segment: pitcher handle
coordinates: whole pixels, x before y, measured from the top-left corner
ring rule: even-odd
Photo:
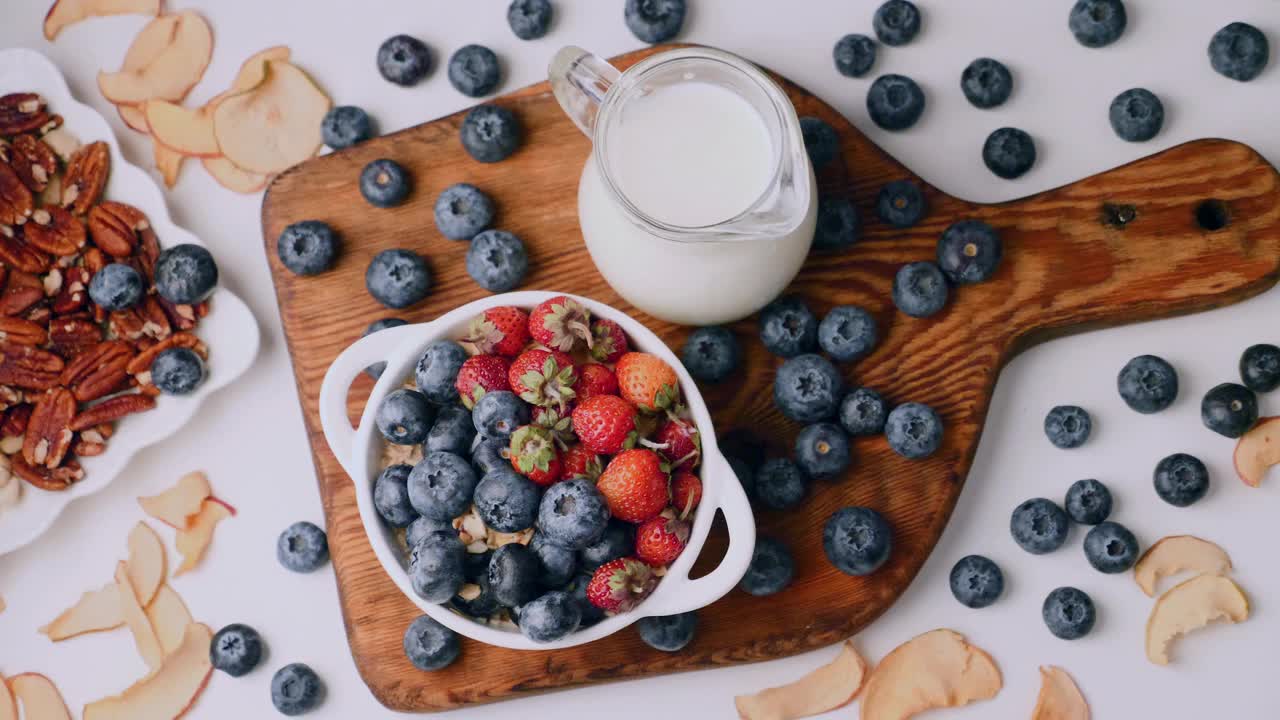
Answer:
[[[620,78],[621,72],[604,60],[576,46],[566,46],[555,54],[548,66],[548,75],[552,90],[561,107],[583,133],[592,139],[598,111],[611,86]]]

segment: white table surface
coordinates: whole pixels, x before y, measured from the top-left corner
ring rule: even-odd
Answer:
[[[1011,362],[1000,380],[969,481],[939,547],[900,602],[856,640],[871,660],[917,633],[946,625],[990,651],[1004,672],[1005,688],[995,701],[946,715],[958,718],[1026,718],[1039,687],[1037,665],[1059,663],[1074,675],[1100,717],[1261,718],[1278,716],[1273,649],[1280,625],[1270,599],[1280,597],[1280,571],[1274,559],[1280,476],[1255,491],[1231,473],[1231,443],[1200,427],[1197,400],[1211,385],[1235,379],[1239,352],[1250,343],[1280,341],[1280,290],[1204,315],[1076,336],[1038,347]],[[689,0],[693,8],[682,39],[720,46],[767,65],[825,97],[884,148],[944,190],[972,200],[998,201],[1066,183],[1190,139],[1214,135],[1241,140],[1280,161],[1280,69],[1275,62],[1252,84],[1230,82],[1210,70],[1204,51],[1211,33],[1229,21],[1249,20],[1265,30],[1280,53],[1280,11],[1273,0],[1221,0],[1211,3],[1129,0],[1130,27],[1118,45],[1097,51],[1078,46],[1065,28],[1069,1],[923,0],[925,30],[909,47],[883,48],[874,73],[905,72],[923,85],[930,105],[917,127],[895,135],[877,130],[867,119],[863,100],[869,81],[843,78],[831,67],[831,46],[842,33],[870,31],[873,0],[738,1]],[[189,469],[207,470],[217,491],[241,512],[220,528],[202,568],[173,582],[198,618],[215,627],[242,621],[260,628],[271,648],[265,667],[240,681],[218,674],[190,717],[274,717],[267,694],[271,671],[289,661],[309,662],[327,682],[328,698],[316,719],[385,716],[361,682],[348,653],[330,569],[302,577],[280,569],[274,558],[274,538],[289,522],[323,519],[260,235],[258,198],[224,192],[197,168],[188,168],[169,198],[173,215],[214,249],[227,284],[249,302],[264,329],[263,356],[242,381],[214,397],[177,439],[139,454],[124,477],[96,497],[72,505],[54,530],[27,548],[0,559],[0,592],[10,607],[0,615],[0,672],[41,671],[55,679],[73,708],[130,685],[144,670],[124,630],[52,644],[34,630],[85,590],[108,581],[129,527],[142,517],[134,497],[160,491]],[[540,80],[553,50],[572,42],[609,55],[639,46],[622,25],[621,0],[555,0],[558,19],[549,37],[529,43],[515,39],[504,22],[506,1],[454,2],[235,0],[201,3],[172,0],[175,9],[201,5],[216,35],[212,64],[191,99],[198,102],[225,88],[240,62],[253,51],[284,43],[339,103],[363,105],[387,132],[458,110],[473,102],[451,89],[441,71],[413,90],[382,82],[373,65],[376,46],[399,31],[420,36],[442,57],[468,41],[488,44],[505,59],[504,92]],[[1145,545],[1166,534],[1195,533],[1217,541],[1230,552],[1256,612],[1247,624],[1200,633],[1176,646],[1176,664],[1158,669],[1143,658],[1142,631],[1151,603],[1127,577],[1102,576],[1086,565],[1077,528],[1065,549],[1037,558],[1020,551],[1007,536],[1008,512],[1028,496],[1059,498],[1078,477],[1102,478],[1118,496],[1114,518],[1130,526]],[[548,717],[614,717],[733,717],[732,695],[791,680],[835,654],[831,647],[782,661],[583,689],[457,712],[455,718]],[[69,28],[51,45],[40,36],[45,0],[7,0],[0,23],[0,47],[27,46],[46,52],[62,67],[75,94],[110,117],[132,162],[149,164],[150,144],[121,125],[94,85],[96,71],[116,68],[142,18],[95,19]],[[1114,374],[1129,357],[1142,353],[1165,355],[1180,370],[1183,392],[1171,410],[1149,418],[1129,411],[1115,393]],[[1168,114],[1164,131],[1153,143],[1128,145],[1111,134],[1105,110],[1114,94],[1140,84],[1162,96]],[[1193,508],[1178,510],[1156,499],[1149,478],[1156,460],[1176,450],[1198,454],[1212,471],[1210,496]],[[968,611],[951,599],[946,578],[953,561],[971,552],[986,553],[1004,566],[1007,594],[990,610]],[[1038,615],[1045,592],[1066,583],[1089,591],[1099,606],[1099,624],[1088,638],[1072,643],[1050,637]],[[1003,124],[1023,127],[1036,137],[1040,161],[1017,183],[996,179],[979,162],[984,135]],[[1015,96],[1001,109],[980,112],[966,104],[957,84],[966,62],[984,54],[1004,60],[1015,73]],[[1058,403],[1079,403],[1094,413],[1095,437],[1079,451],[1054,450],[1039,429],[1046,409]],[[1280,414],[1279,393],[1262,399],[1263,414]]]

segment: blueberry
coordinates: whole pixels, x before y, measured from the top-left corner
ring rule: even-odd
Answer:
[[[781,542],[770,537],[757,535],[752,557],[748,567],[739,584],[741,589],[751,595],[761,597],[778,593],[790,584],[795,574],[795,565],[791,551]]]
[[[1157,494],[1164,501],[1177,507],[1187,507],[1202,499],[1208,492],[1210,485],[1210,476],[1207,468],[1198,458],[1184,453],[1175,453],[1164,458],[1157,464],[1153,476],[1153,483]]]
[[[1078,0],[1070,11],[1068,25],[1070,30],[1080,44],[1092,48],[1104,47],[1116,41],[1123,33],[1127,24],[1127,16],[1125,6],[1121,0]]]
[[[885,400],[879,392],[867,387],[860,387],[851,391],[842,399],[839,410],[839,420],[846,432],[853,436],[877,435],[884,431],[889,411]]]
[[[529,269],[529,260],[523,242],[512,233],[500,230],[486,230],[476,235],[470,243],[465,262],[467,272],[476,283],[488,291],[498,293],[514,289],[523,280]]]
[[[540,38],[546,35],[550,28],[553,16],[553,7],[548,0],[513,0],[507,10],[507,21],[513,32],[521,40],[532,40]]]
[[[475,160],[485,163],[496,163],[508,157],[520,146],[521,128],[518,118],[509,110],[493,105],[479,105],[468,112],[463,121],[460,132],[461,142],[467,153]]]
[[[398,318],[384,318],[375,321],[368,326],[362,337],[384,330],[396,327],[405,326],[407,322]],[[386,362],[377,362],[365,368],[365,373],[376,381],[382,376],[387,366]]]
[[[377,64],[379,72],[387,81],[403,86],[411,86],[417,84],[430,72],[432,65],[432,55],[430,49],[417,38],[401,34],[392,37],[383,42],[377,53]]]
[[[368,115],[362,108],[355,106],[337,106],[330,109],[323,118],[321,126],[322,139],[324,144],[335,150],[339,150],[347,148],[369,139],[373,136],[372,124]]]
[[[1133,567],[1139,556],[1139,547],[1138,542],[1132,532],[1122,525],[1109,521],[1103,521],[1088,531],[1085,537],[1083,546],[1086,559],[1098,571],[1109,574],[1124,572]]]
[[[636,624],[637,630],[643,642],[656,650],[667,652],[676,652],[683,649],[692,641],[697,623],[696,613],[691,611],[673,615],[663,616],[651,616],[640,619]]]
[[[1144,414],[1150,414],[1166,409],[1175,401],[1178,393],[1178,378],[1176,370],[1164,359],[1151,355],[1141,355],[1130,360],[1121,370],[1117,378],[1118,393],[1131,409]]]
[[[1069,527],[1069,519],[1065,511],[1051,501],[1043,498],[1035,498],[1018,505],[1011,515],[1010,530],[1014,540],[1023,549],[1030,553],[1038,555],[1048,553],[1058,549],[1065,543]]]
[[[415,368],[415,382],[420,392],[431,402],[439,404],[448,404],[458,400],[455,383],[459,370],[468,357],[466,350],[459,344],[450,340],[439,340],[430,344],[419,359]]]
[[[476,510],[487,527],[501,532],[514,533],[532,527],[536,518],[539,500],[539,490],[536,484],[509,468],[498,469],[485,475],[476,486],[474,496]]]
[[[825,524],[823,531],[823,549],[829,561],[840,571],[850,576],[861,576],[871,574],[880,568],[890,557],[893,543],[892,530],[883,517],[876,511],[863,507],[844,507],[832,514]]]
[[[502,390],[485,393],[476,404],[471,414],[474,429],[486,437],[495,439],[508,438],[519,427],[529,423],[530,410],[528,405],[511,391]]]
[[[1257,344],[1251,346],[1244,351],[1239,364],[1240,374],[1244,385],[1255,392],[1271,392],[1280,386],[1280,347],[1269,344]]]
[[[730,330],[721,326],[700,327],[692,331],[681,350],[681,360],[690,374],[698,381],[712,383],[720,382],[730,376],[739,366],[741,359],[741,350],[738,340]]]
[[[455,532],[449,531],[436,531],[427,534],[411,549],[408,571],[411,585],[415,593],[425,601],[433,603],[443,603],[453,597],[465,582],[465,548]]]
[[[406,527],[419,516],[408,499],[407,480],[412,467],[406,464],[397,464],[385,468],[375,480],[373,494],[375,508],[384,521],[394,527]]]
[[[339,238],[329,225],[319,221],[309,220],[295,223],[286,227],[277,240],[277,252],[282,264],[293,273],[304,276],[318,274],[331,268],[336,260],[339,250]]]
[[[797,464],[786,458],[774,458],[765,462],[755,474],[755,495],[759,502],[767,508],[775,510],[786,510],[796,507],[803,499],[807,491],[809,480]]]
[[[411,664],[421,671],[433,671],[447,667],[456,660],[460,652],[460,643],[456,633],[427,615],[421,615],[407,627],[403,637],[403,649]]]
[[[593,571],[600,566],[615,559],[634,554],[634,544],[635,527],[629,523],[611,519],[601,537],[591,544],[581,549],[579,556],[583,570]]]
[[[890,447],[902,457],[913,460],[928,457],[937,451],[941,444],[943,436],[943,420],[931,407],[920,403],[908,402],[894,408],[887,416],[885,433]]]
[[[909,77],[896,74],[887,74],[879,77],[873,82],[867,94],[866,103],[869,115],[875,124],[884,130],[897,131],[908,129],[916,123],[925,109],[926,100],[923,92],[917,83]]]
[[[479,595],[470,600],[456,595],[450,601],[451,605],[464,614],[487,622],[493,616],[498,613],[501,607],[494,598],[487,574],[487,566],[492,554],[492,550],[482,554],[467,554],[468,568],[472,559],[483,560],[483,567],[479,577],[468,579],[480,588]]]
[[[447,452],[430,452],[412,470],[408,479],[409,498],[413,506],[421,515],[442,521],[452,519],[464,513],[471,503],[477,482],[476,474],[467,461],[458,455]]]
[[[641,41],[651,44],[661,43],[672,39],[679,33],[686,15],[686,0],[626,0],[624,8],[624,21],[629,30]]]
[[[879,40],[889,46],[901,46],[911,41],[919,33],[921,21],[919,10],[913,3],[906,0],[888,0],[877,9],[873,17],[873,27]]]
[[[610,516],[604,498],[591,480],[580,478],[557,483],[546,490],[540,503],[536,526],[549,540],[576,550],[580,550],[595,542],[605,530]]]
[[[490,197],[474,185],[463,183],[457,183],[446,188],[438,197],[434,206],[434,217],[436,226],[444,236],[452,240],[469,240],[492,224],[495,214],[495,206]]]
[[[1140,142],[1149,140],[1159,133],[1164,121],[1164,110],[1160,99],[1154,94],[1144,88],[1134,88],[1122,92],[1113,99],[1109,111],[1109,120],[1114,131],[1121,139],[1132,142]]]
[[[759,320],[761,339],[766,349],[773,354],[783,357],[792,357],[814,350],[817,346],[817,335],[818,321],[801,298],[789,295],[777,298],[762,309]]]
[[[408,195],[411,188],[410,176],[403,166],[393,160],[382,158],[370,162],[363,168],[359,180],[359,188],[362,195],[369,204],[381,208],[388,208],[401,204]]]
[[[835,417],[843,388],[843,378],[833,364],[824,357],[813,354],[806,354],[788,359],[777,371],[774,386],[774,402],[786,416],[800,423],[810,423]]]
[[[444,451],[463,456],[469,454],[476,434],[470,411],[458,406],[445,406],[440,409],[424,443],[424,452],[429,453]]]
[[[535,532],[528,546],[538,558],[541,564],[540,581],[545,588],[561,587],[568,583],[575,575],[578,563],[577,553],[573,550],[547,540],[545,536]]]
[[[319,677],[308,665],[301,663],[293,663],[283,667],[273,675],[271,683],[271,697],[276,710],[287,716],[297,716],[308,712],[318,707],[323,698],[325,688]]]
[[[980,555],[969,555],[958,561],[952,568],[949,578],[951,591],[956,600],[966,607],[977,609],[988,607],[1000,597],[1004,588],[1003,574],[998,565],[988,558]]]
[[[836,130],[828,123],[820,118],[809,116],[799,118],[800,127],[806,151],[815,171],[835,160],[840,155],[840,140]]]
[[[475,98],[481,97],[490,93],[498,86],[501,76],[499,62],[495,53],[487,47],[475,44],[468,44],[455,51],[448,61],[447,74],[451,85],[462,94]]]
[[[1086,636],[1092,629],[1096,620],[1096,612],[1094,604],[1089,595],[1078,589],[1071,587],[1059,587],[1049,593],[1042,606],[1042,618],[1052,634],[1061,639],[1072,640]]]
[[[259,633],[253,628],[243,624],[232,624],[221,629],[213,636],[210,647],[210,660],[213,667],[235,677],[241,677],[256,668],[262,657],[263,645]]]
[[[1078,523],[1088,525],[1096,525],[1106,520],[1111,513],[1113,502],[1109,489],[1102,483],[1095,479],[1082,479],[1073,483],[1068,490],[1065,500],[1065,511],[1072,520]]]
[[[896,228],[907,228],[916,225],[925,215],[927,207],[923,193],[918,185],[908,180],[896,180],[885,184],[880,190],[877,196],[877,214],[882,221]]]
[[[400,387],[388,394],[381,402],[375,414],[375,423],[382,436],[389,442],[399,445],[416,445],[426,441],[437,412],[422,393]]]
[[[413,548],[427,535],[434,532],[455,532],[452,526],[452,520],[439,520],[418,516],[409,525],[406,529],[405,541],[408,548]]]
[[[152,384],[162,392],[172,395],[186,395],[192,393],[205,379],[205,369],[204,362],[197,353],[187,348],[175,347],[163,351],[154,359],[150,368]]]
[[[1247,23],[1234,22],[1225,26],[1214,34],[1208,47],[1208,54],[1213,69],[1224,76],[1239,81],[1249,81],[1255,78],[1263,71],[1269,60],[1269,44],[1266,36],[1257,28]]]
[[[487,580],[488,568],[494,549],[486,549],[482,552],[478,553],[467,552],[464,557],[463,570],[464,579],[468,582],[480,584],[483,580]],[[452,523],[447,523],[448,527],[446,531],[452,531],[456,535],[458,531],[453,531]]]
[[[1002,62],[986,57],[973,60],[963,71],[961,77],[961,88],[968,101],[977,108],[986,109],[997,107],[1007,101],[1013,89],[1013,78],[1008,68]]]
[[[833,58],[837,71],[848,77],[861,77],[870,71],[876,60],[876,46],[874,41],[868,36],[861,34],[846,34],[835,44],[833,51]]]
[[[819,323],[818,336],[820,347],[838,362],[851,362],[871,352],[878,342],[878,334],[875,320],[865,309],[855,306],[836,306]]]
[[[510,543],[495,550],[488,567],[488,576],[490,585],[496,599],[503,607],[516,607],[529,602],[537,597],[540,577],[542,573],[541,562],[536,554],[527,547],[518,543]]]
[[[157,292],[166,300],[174,304],[196,304],[206,299],[214,292],[218,279],[218,270],[212,255],[203,247],[192,244],[180,244],[162,251],[155,262],[153,283]]]
[[[479,475],[482,476],[500,468],[510,468],[509,439],[503,438],[483,437],[473,450],[471,460]]]
[[[898,309],[909,316],[919,318],[927,318],[941,311],[948,301],[949,289],[946,277],[937,264],[930,262],[921,261],[907,264],[900,268],[895,277],[892,287],[892,299]]]
[[[837,477],[849,467],[851,458],[848,436],[838,424],[826,422],[806,426],[797,436],[795,447],[796,462],[806,476],[816,479],[827,479]]]
[[[571,594],[561,591],[552,591],[534,599],[521,607],[519,613],[519,628],[524,635],[534,642],[545,643],[561,639],[573,632],[579,627],[582,619],[581,609]]]
[[[1046,416],[1044,422],[1044,431],[1050,442],[1058,448],[1067,449],[1077,448],[1087,441],[1091,433],[1092,426],[1090,414],[1082,408],[1072,405],[1059,405],[1051,409]]]
[[[1010,127],[1003,127],[992,132],[985,141],[982,151],[983,161],[991,172],[1004,179],[1015,179],[1023,175],[1034,165],[1036,158],[1036,151],[1034,142],[1030,135],[1022,130]]]
[[[140,273],[130,265],[119,263],[111,263],[92,275],[88,290],[91,301],[105,311],[118,311],[127,309],[137,304],[145,293],[145,283]]]
[[[419,255],[409,250],[391,249],[379,252],[370,263],[365,275],[366,287],[373,298],[386,307],[398,309],[413,305],[426,297],[431,286],[431,275],[425,260]]]
[[[1233,383],[1222,383],[1209,390],[1202,400],[1200,413],[1203,424],[1211,430],[1228,438],[1238,438],[1254,426],[1260,416],[1255,393],[1245,386]]]
[[[592,573],[585,572],[577,575],[572,582],[565,587],[565,591],[570,593],[580,610],[582,619],[579,627],[587,627],[596,623],[604,618],[604,611],[596,606],[588,600],[586,590],[592,578]]]
[[[949,225],[940,237],[937,246],[937,263],[948,279],[957,284],[972,284],[988,280],[996,272],[1003,255],[1002,241],[997,231],[987,223],[977,220],[962,220]]]
[[[326,533],[313,523],[302,521],[293,524],[283,531],[277,540],[277,558],[281,565],[294,572],[307,573],[314,571],[326,563],[330,559]]]
[[[811,248],[819,250],[839,250],[846,249],[857,241],[861,234],[861,221],[856,209],[847,197],[834,195],[824,195],[819,198],[817,218]]]

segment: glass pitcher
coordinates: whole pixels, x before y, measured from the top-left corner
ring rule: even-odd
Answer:
[[[750,315],[782,292],[802,265],[811,245],[816,217],[816,184],[794,108],[781,88],[754,65],[729,53],[702,47],[679,48],[650,56],[623,72],[580,48],[566,47],[553,58],[548,71],[556,100],[594,144],[581,176],[578,199],[580,224],[590,256],[605,279],[629,303],[658,318],[685,325],[723,324]]]

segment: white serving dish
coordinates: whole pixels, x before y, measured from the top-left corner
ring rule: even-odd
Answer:
[[[356,495],[361,519],[374,551],[387,573],[405,595],[430,616],[460,634],[492,645],[525,650],[565,648],[593,641],[620,630],[643,617],[675,614],[705,607],[731,590],[743,576],[755,548],[755,522],[746,494],[718,447],[711,418],[697,387],[674,353],[655,335],[632,318],[602,303],[572,295],[596,316],[616,321],[627,334],[634,349],[655,354],[677,370],[685,402],[701,435],[703,493],[687,547],[649,597],[633,610],[610,618],[552,643],[535,643],[516,631],[489,626],[459,614],[445,606],[424,601],[413,592],[407,572],[407,561],[391,528],[382,521],[373,504],[373,483],[378,474],[382,440],[373,419],[379,402],[409,377],[426,346],[436,340],[461,338],[469,322],[488,308],[505,305],[528,308],[563,293],[528,291],[500,294],[466,304],[428,323],[403,326],[368,335],[346,349],[329,367],[319,395],[320,417],[328,444],[357,487]],[[714,571],[693,581],[688,574],[706,539],[717,509],[723,512],[731,539],[725,556]],[[369,365],[382,360],[388,363],[362,414],[359,427],[353,430],[347,416],[347,396],[351,381]]]
[[[258,326],[245,302],[221,286],[211,298],[211,311],[196,330],[210,348],[209,375],[205,383],[189,397],[160,396],[155,410],[123,419],[103,455],[81,460],[87,476],[64,492],[42,491],[23,481],[22,496],[15,506],[0,511],[0,556],[31,542],[52,525],[67,503],[103,489],[118,476],[135,453],[176,433],[194,414],[206,396],[241,376],[256,357],[260,340]],[[162,247],[186,243],[203,244],[194,235],[172,223],[161,189],[145,171],[125,161],[109,125],[97,111],[75,100],[59,70],[52,62],[34,50],[17,48],[0,50],[0,95],[22,91],[36,92],[47,98],[51,111],[64,116],[64,129],[85,143],[104,139],[110,147],[111,171],[104,197],[134,205],[147,214]]]

